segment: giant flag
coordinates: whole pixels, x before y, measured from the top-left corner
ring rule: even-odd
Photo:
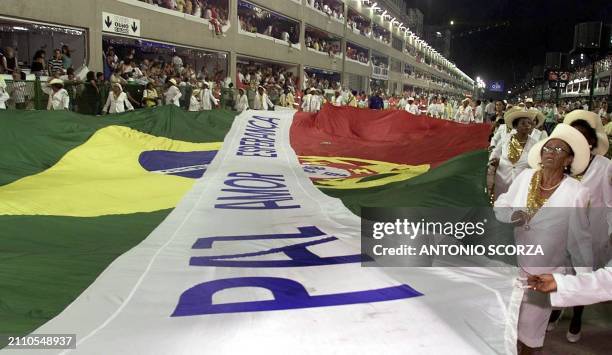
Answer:
[[[437,354],[514,353],[517,297],[513,292],[513,269],[433,268],[385,269],[361,266],[360,235],[359,207],[367,206],[470,206],[485,202],[482,186],[483,139],[488,135],[487,127],[459,125],[401,113],[389,114],[327,107],[316,116],[279,112],[248,111],[236,117],[229,112],[185,113],[171,106],[101,118],[59,112],[0,113],[0,290],[0,334],[76,334],[76,348],[64,353],[89,354],[308,353],[359,353],[372,352]]]

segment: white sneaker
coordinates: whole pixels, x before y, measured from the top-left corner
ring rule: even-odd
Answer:
[[[576,343],[580,340],[581,336],[581,331],[576,334],[574,334],[569,331],[566,333],[566,337],[569,343]]]

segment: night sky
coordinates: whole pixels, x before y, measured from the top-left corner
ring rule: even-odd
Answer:
[[[429,25],[449,25],[450,19],[454,20],[454,26],[449,26],[455,35],[465,34],[453,39],[451,43],[451,59],[462,70],[474,79],[479,76],[486,81],[497,80],[504,80],[508,89],[515,82],[520,82],[534,65],[544,65],[545,53],[551,51],[567,52],[572,49],[574,25],[581,22],[596,21],[612,22],[612,0],[605,1],[525,0],[406,0],[407,7],[418,7],[424,14],[424,24]],[[509,25],[475,33],[475,29],[505,22],[509,21]],[[471,29],[473,34],[467,34]]]

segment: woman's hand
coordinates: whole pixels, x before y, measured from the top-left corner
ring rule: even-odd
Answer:
[[[557,286],[556,282],[554,278],[551,274],[536,275],[538,276],[533,275],[528,277],[528,286],[531,288],[540,292],[547,293],[553,292],[557,290]]]
[[[497,168],[499,164],[500,161],[499,158],[494,158],[489,161],[489,165]]]
[[[511,217],[511,223],[512,223],[516,226],[521,226],[527,223],[529,219],[529,215],[524,211],[520,210],[514,212]]]

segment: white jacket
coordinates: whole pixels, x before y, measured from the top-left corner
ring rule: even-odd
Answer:
[[[271,101],[268,96],[265,92],[261,96],[258,91],[255,97],[254,104],[254,109],[257,110],[268,110],[269,108],[274,107],[274,105]]]
[[[105,113],[121,113],[126,111],[126,107],[128,111],[134,110],[134,108],[128,99],[126,92],[121,92],[118,97],[115,98],[115,94],[111,91],[108,96],[106,103],[102,111]]]

